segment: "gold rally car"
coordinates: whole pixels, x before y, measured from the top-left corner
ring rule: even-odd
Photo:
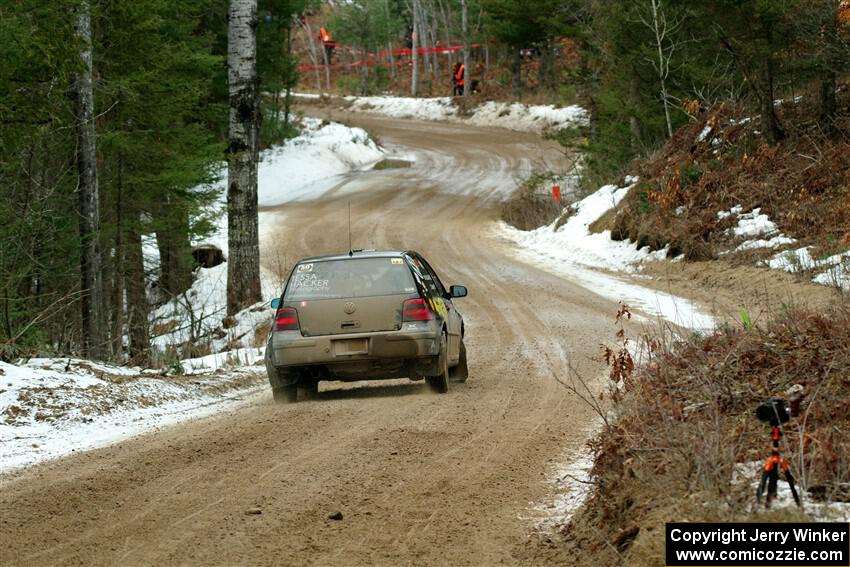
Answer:
[[[266,366],[275,401],[296,402],[299,390],[306,396],[316,395],[320,380],[352,381],[403,378],[426,381],[435,392],[446,393],[449,380],[463,382],[468,377],[463,319],[452,300],[468,295],[465,286],[453,285],[447,290],[426,260],[414,251],[353,251],[345,254],[305,258],[297,263],[290,274],[281,297],[270,303],[276,311],[266,350]]]

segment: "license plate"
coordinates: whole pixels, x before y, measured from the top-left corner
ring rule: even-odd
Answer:
[[[364,338],[359,338],[357,339],[347,339],[334,341],[334,354],[338,356],[343,355],[368,354],[368,339]]]

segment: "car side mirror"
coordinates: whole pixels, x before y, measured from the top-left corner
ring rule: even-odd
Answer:
[[[278,309],[280,306],[281,302],[280,298],[275,298],[271,300],[270,304],[272,309]]]
[[[452,285],[450,288],[449,294],[451,298],[459,298],[466,297],[468,293],[467,287],[460,285]]]

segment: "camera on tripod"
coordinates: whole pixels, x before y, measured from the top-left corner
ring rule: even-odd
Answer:
[[[758,419],[771,425],[771,435],[772,447],[771,454],[763,466],[759,485],[756,496],[756,501],[759,502],[766,488],[768,493],[764,502],[766,507],[770,507],[772,501],[777,499],[779,472],[783,473],[794,498],[795,503],[800,506],[801,502],[795,486],[795,481],[787,461],[780,455],[779,444],[782,434],[780,424],[789,422],[792,412],[796,417],[796,411],[799,407],[796,401],[791,413],[789,409],[788,402],[780,398],[771,398],[764,401],[755,412]]]
[[[788,408],[788,402],[780,398],[770,398],[762,403],[755,412],[757,417],[760,421],[768,423],[774,427],[778,427],[781,423],[785,423],[789,421],[791,417]]]

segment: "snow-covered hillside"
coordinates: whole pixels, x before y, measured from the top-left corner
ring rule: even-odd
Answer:
[[[562,223],[556,221],[532,231],[521,231],[501,221],[497,226],[498,232],[517,245],[517,253],[522,257],[551,271],[564,273],[609,297],[618,297],[634,306],[683,326],[708,330],[714,327],[714,318],[702,312],[690,301],[626,282],[611,273],[638,274],[644,262],[667,259],[668,249],[652,251],[647,247],[639,249],[634,242],[611,240],[611,230],[591,232],[590,225],[617,206],[637,183],[637,178],[627,176],[625,186],[607,185],[566,209],[567,220]],[[717,213],[719,219],[731,218],[738,222],[728,232],[732,244],[728,250],[721,250],[721,255],[748,250],[785,248],[796,243],[795,239],[780,233],[775,223],[757,207],[746,213],[740,205]],[[840,252],[824,258],[813,258],[808,247],[779,251],[760,265],[784,271],[810,273],[814,283],[850,289],[850,252]]]

